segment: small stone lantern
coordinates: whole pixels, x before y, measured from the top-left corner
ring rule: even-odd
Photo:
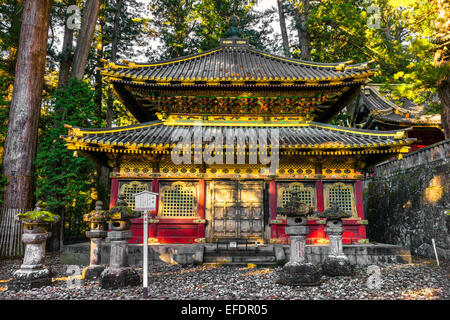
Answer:
[[[306,237],[309,233],[309,228],[307,225],[307,217],[314,214],[312,208],[301,202],[298,196],[298,191],[295,190],[291,192],[291,198],[284,208],[278,208],[278,213],[286,215],[287,221],[286,234],[290,235],[290,257],[289,262],[285,264],[279,276],[278,282],[284,284],[291,285],[310,286],[319,285],[321,276],[320,269],[311,263],[306,262],[305,254],[306,242]]]
[[[128,241],[132,238],[131,225],[130,219],[139,217],[141,213],[132,211],[128,206],[122,194],[115,206],[110,210],[109,223],[110,230],[108,233],[108,237],[111,243],[110,262],[109,267],[102,272],[100,276],[100,284],[103,289],[115,289],[127,286],[140,285],[140,276],[134,269],[129,266],[128,261]]]
[[[348,257],[343,253],[342,236],[344,229],[342,226],[342,218],[349,218],[350,214],[342,210],[337,203],[333,202],[330,207],[321,213],[319,213],[319,217],[326,218],[326,226],[325,231],[329,236],[329,249],[327,257],[322,265],[322,272],[329,276],[345,276],[353,274],[353,267],[350,263]]]
[[[16,291],[25,290],[51,285],[51,275],[49,270],[44,267],[45,257],[45,250],[46,240],[51,234],[48,230],[50,224],[57,223],[61,218],[45,210],[45,203],[41,201],[37,201],[35,210],[24,213],[20,213],[16,215],[15,220],[23,223],[23,231],[22,240],[25,244],[25,252],[23,262],[19,270],[14,273],[11,281],[8,286],[8,290]]]
[[[101,265],[101,251],[102,241],[107,235],[107,231],[103,229],[106,222],[107,215],[107,211],[103,210],[103,203],[97,200],[95,210],[89,213],[84,215],[83,220],[89,222],[90,230],[86,232],[86,236],[91,239],[90,250],[90,265],[83,270],[83,279],[94,279],[98,278],[103,271],[105,267]]]

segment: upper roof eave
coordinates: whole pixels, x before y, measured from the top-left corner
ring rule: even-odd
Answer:
[[[105,64],[102,73],[109,77],[118,79],[129,78],[136,80],[153,80],[165,83],[172,81],[237,81],[280,81],[284,82],[301,81],[311,81],[340,80],[352,78],[367,78],[375,72],[368,66],[372,61],[352,65],[352,61],[336,63],[320,63],[296,59],[268,53],[254,48],[248,45],[234,47],[221,45],[219,47],[195,54],[168,60],[149,63],[138,63],[125,61],[121,64],[117,64],[104,60]],[[215,66],[208,69],[204,66]],[[185,64],[179,69],[180,64]],[[207,63],[203,63],[205,59]]]

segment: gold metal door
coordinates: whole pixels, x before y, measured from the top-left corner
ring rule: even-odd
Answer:
[[[264,234],[263,191],[263,181],[212,181],[210,185],[211,191],[211,220],[210,241],[220,238],[259,239],[263,239]]]

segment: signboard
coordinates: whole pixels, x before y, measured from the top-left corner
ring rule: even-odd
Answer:
[[[135,201],[135,211],[144,211],[143,220],[143,243],[144,247],[143,254],[143,297],[147,300],[148,294],[148,212],[151,211],[156,210],[156,200],[158,193],[155,193],[147,191],[143,191],[134,195]]]
[[[135,211],[151,211],[156,209],[156,199],[158,194],[148,191],[143,191],[134,195],[135,199]]]

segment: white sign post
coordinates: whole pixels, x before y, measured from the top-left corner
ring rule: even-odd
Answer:
[[[145,300],[148,296],[148,212],[156,209],[156,200],[158,193],[155,193],[147,191],[143,191],[134,195],[135,199],[135,211],[144,211],[143,223],[144,227],[143,234],[143,246],[144,244],[143,253],[143,297]]]

